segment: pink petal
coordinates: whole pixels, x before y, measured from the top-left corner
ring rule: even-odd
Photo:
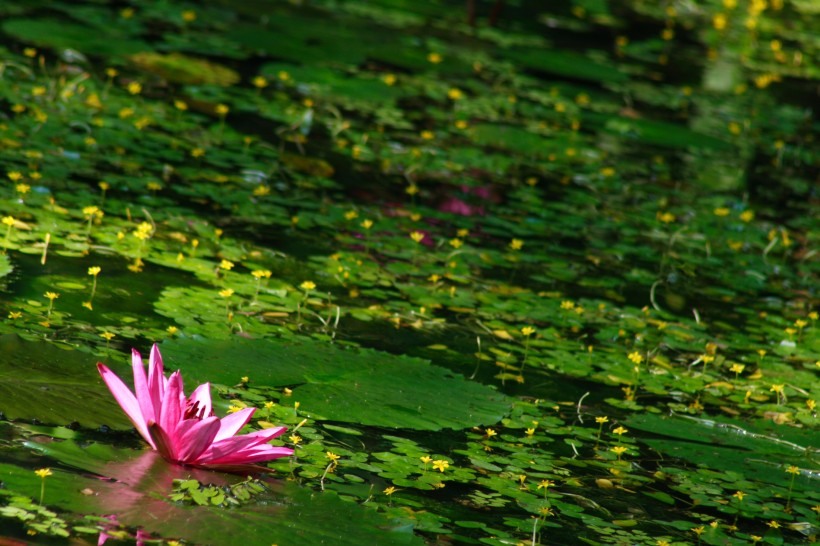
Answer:
[[[177,462],[177,458],[174,450],[174,446],[171,437],[162,428],[158,423],[152,421],[148,423],[148,428],[153,439],[152,445],[156,445],[155,450],[165,459],[172,462]]]
[[[171,452],[176,453],[178,447],[176,431],[181,421],[184,410],[184,396],[182,392],[182,386],[180,374],[178,371],[172,374],[168,381],[167,389],[162,400],[162,405],[158,422],[160,429],[168,435],[169,445]]]
[[[257,431],[244,435],[227,438],[219,441],[215,441],[211,447],[203,453],[199,460],[202,461],[212,461],[217,460],[221,461],[226,458],[230,458],[232,462],[242,462],[246,453],[253,453],[255,449],[261,449],[265,450],[271,446],[263,446],[266,442],[284,433],[287,427],[276,427],[274,428]]]
[[[239,452],[230,452],[206,460],[204,456],[197,461],[197,464],[215,465],[251,464],[251,463],[267,461],[292,455],[293,451],[291,448],[263,445]]]
[[[180,462],[194,462],[212,443],[214,438],[219,430],[219,420],[216,416],[200,420],[192,419],[184,421],[177,430],[177,442],[178,446],[177,453]]]
[[[156,413],[160,408],[167,384],[167,380],[164,376],[164,371],[162,359],[156,344],[154,344],[151,350],[148,369],[148,383],[149,389],[152,395],[152,402]],[[134,351],[138,357],[139,353]]]
[[[128,388],[108,367],[101,363],[97,364],[99,373],[114,397],[142,437],[154,448],[156,448],[154,443],[151,438],[146,420],[143,415],[139,403],[134,395]]]
[[[138,402],[143,416],[146,421],[156,421],[156,411],[160,408],[158,403],[155,407],[154,399],[159,400],[159,396],[152,395],[148,385],[145,371],[140,354],[136,350],[132,349],[132,365],[135,393]]]
[[[198,403],[198,413],[203,419],[212,415],[212,406],[210,392],[210,383],[204,383],[196,388],[191,394],[187,402],[190,404]]]
[[[216,442],[234,436],[251,418],[256,408],[244,408],[221,419],[219,432],[214,440]]]

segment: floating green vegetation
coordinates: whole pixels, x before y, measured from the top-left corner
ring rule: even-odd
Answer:
[[[813,543],[818,533],[817,401],[820,397],[817,286],[816,166],[818,125],[812,110],[817,80],[816,8],[809,2],[711,0],[694,5],[574,1],[562,7],[510,0],[494,26],[480,1],[471,26],[461,3],[396,0],[235,3],[11,2],[0,5],[0,509],[0,540],[89,541],[101,537],[195,544],[541,544],[720,545]],[[188,381],[214,382],[216,413],[257,408],[249,428],[290,427],[275,443],[295,449],[293,457],[270,462],[271,476],[235,476],[169,465],[143,446],[95,373],[98,360],[123,373],[132,347],[143,351],[159,341],[169,369],[182,369]]]

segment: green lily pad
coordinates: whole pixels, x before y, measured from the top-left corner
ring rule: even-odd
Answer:
[[[249,376],[251,384],[265,386],[297,386],[293,391],[292,400],[301,402],[302,410],[326,419],[379,426],[434,430],[494,424],[503,417],[510,407],[510,400],[489,387],[469,381],[443,368],[431,365],[424,360],[369,350],[345,349],[316,342],[283,343],[270,340],[251,340],[211,341],[184,339],[163,343],[162,350],[167,369],[181,368],[187,381],[211,381],[230,385],[238,383],[241,376]]]
[[[3,253],[0,257],[0,278],[4,277],[13,271],[13,267],[7,255]]]
[[[784,480],[784,470],[787,464],[806,465],[807,455],[813,448],[812,443],[816,441],[816,435],[810,432],[780,427],[776,430],[761,430],[747,423],[737,423],[724,418],[711,420],[690,418],[672,418],[649,414],[633,416],[625,422],[627,426],[666,437],[662,439],[643,439],[645,443],[666,454],[689,460],[694,463],[706,465],[711,469],[742,472],[759,480],[774,484],[782,484]]]
[[[142,70],[153,73],[172,83],[189,84],[211,84],[223,86],[231,86],[240,80],[239,74],[229,68],[207,60],[194,58],[180,53],[163,54],[152,52],[143,52],[130,56],[129,60]]]
[[[616,67],[597,62],[584,55],[575,52],[563,50],[554,50],[539,48],[528,48],[524,49],[513,49],[504,53],[506,57],[528,68],[562,76],[584,80],[599,82],[627,82],[630,78]]]
[[[92,355],[47,343],[25,341],[15,335],[2,335],[0,339],[0,412],[8,419],[34,420],[49,424],[67,424],[76,422],[85,427],[95,428],[105,424],[118,427],[130,426],[128,421],[100,379],[95,367],[95,359]]]
[[[36,45],[61,49],[70,48],[86,53],[116,55],[126,55],[152,49],[147,43],[129,37],[111,27],[103,28],[93,28],[63,20],[49,19],[14,19],[3,22],[2,27],[4,32],[19,39]]]

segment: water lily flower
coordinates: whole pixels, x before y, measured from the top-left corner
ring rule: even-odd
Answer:
[[[102,363],[97,364],[98,371],[115,398],[142,437],[165,459],[176,464],[225,470],[246,470],[255,463],[291,456],[293,449],[273,446],[266,442],[285,433],[286,427],[275,427],[236,436],[237,432],[251,419],[256,408],[245,408],[220,419],[212,411],[209,383],[201,384],[186,399],[180,370],[166,378],[159,349],[155,343],[151,350],[147,376],[140,353],[132,349],[132,362],[135,392],[131,392],[124,382]]]

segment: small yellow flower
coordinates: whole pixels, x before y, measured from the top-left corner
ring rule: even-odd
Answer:
[[[172,325],[172,326],[167,327],[166,331],[170,334],[173,335],[175,335],[179,330],[177,327]]]
[[[537,489],[542,489],[542,488],[546,489],[552,486],[554,486],[554,481],[545,479],[540,481],[537,486]]]
[[[6,216],[2,218],[2,223],[10,227],[14,225],[16,220],[13,216]]]
[[[494,429],[490,428],[487,428],[485,431],[487,438],[491,438],[497,435],[497,433]]]
[[[302,442],[302,438],[297,434],[293,434],[289,436],[289,441],[294,444],[298,444]]]
[[[101,271],[101,267],[98,266],[88,267],[88,274],[93,276],[97,276]]]
[[[223,116],[227,115],[230,111],[230,109],[227,105],[219,103],[221,104],[216,104],[215,111],[218,115]]]
[[[35,470],[35,474],[39,477],[44,479],[45,478],[52,475],[53,474],[50,468],[41,468],[43,469],[39,469]]]
[[[627,447],[623,446],[615,446],[609,449],[613,452],[620,458],[622,454],[626,452],[627,451]]]
[[[425,130],[420,133],[420,137],[424,140],[431,140],[435,138],[435,133],[429,130]]]
[[[10,311],[8,315],[8,318],[14,320],[18,319],[18,318],[22,317],[22,312],[18,311]]]
[[[443,58],[440,54],[435,52],[432,52],[428,54],[427,58],[428,62],[432,63],[433,64],[438,64],[442,62]]]
[[[417,243],[419,243],[423,240],[425,236],[424,233],[417,231],[413,231],[415,232],[410,233],[410,238]]]
[[[774,529],[780,528],[781,526],[778,521],[772,520],[769,522],[765,524],[768,526]]]
[[[22,51],[26,57],[32,58],[36,56],[37,56],[37,50],[34,48],[26,48]]]
[[[729,215],[730,213],[730,209],[726,207],[719,207],[721,208],[716,208],[713,210],[713,214],[720,217],[724,217]]]
[[[116,336],[116,334],[109,332],[103,332],[99,335],[107,341],[109,341],[112,339]]]
[[[230,288],[227,288],[220,291],[219,290],[219,295],[222,297],[227,298],[233,295],[234,294],[234,290]]]
[[[461,248],[459,247],[463,246],[463,242],[462,240],[457,238],[453,238],[447,243],[451,246],[456,249]]]
[[[316,288],[316,284],[314,282],[310,281],[305,281],[300,284],[300,288],[306,291],[315,289]]]
[[[668,211],[662,212],[659,211],[656,216],[658,220],[664,223],[671,223],[676,220],[676,216]]]
[[[268,82],[266,78],[260,75],[253,78],[251,82],[253,86],[259,89],[262,89],[268,86]]]
[[[743,492],[739,490],[733,495],[733,496],[737,498],[738,500],[742,502],[746,494]]]
[[[181,111],[185,111],[188,109],[188,105],[185,101],[177,99],[173,103],[175,108]]]
[[[371,219],[366,219],[362,221],[360,225],[365,229],[368,230],[372,227],[374,223]]]
[[[395,75],[391,74],[386,74],[386,75],[382,77],[382,81],[388,86],[392,86],[396,83],[397,79]]]
[[[448,92],[448,98],[449,98],[454,101],[459,100],[464,97],[462,91],[456,88],[451,88]]]
[[[754,219],[755,215],[754,211],[749,210],[747,210],[740,214],[740,219],[745,222],[749,222]]]
[[[516,250],[514,251],[520,250],[523,246],[524,242],[522,240],[513,238],[510,242],[509,245],[510,250]]]
[[[633,363],[638,364],[638,365],[642,363],[644,359],[643,355],[636,351],[632,352],[628,354],[628,359],[632,361]]]
[[[792,465],[791,465],[787,467],[785,471],[790,474],[795,475],[800,473],[800,471],[799,467]]]
[[[269,278],[272,276],[272,272],[269,270],[255,270],[251,272],[252,276],[253,276],[258,279],[265,278]]]
[[[54,292],[48,291],[44,294],[45,297],[51,301],[55,300],[55,299],[59,298],[59,294]]]
[[[561,309],[566,310],[570,310],[574,309],[575,305],[575,303],[571,301],[567,300],[565,300],[561,302],[560,307]]]
[[[525,431],[526,435],[529,436],[533,436],[536,430],[535,428],[527,428]]]
[[[332,452],[328,451],[327,453],[326,451],[326,457],[334,463],[335,463],[340,459],[340,455],[336,454]]]
[[[434,460],[432,465],[435,470],[438,470],[443,473],[449,466],[449,462],[445,460]]]
[[[190,155],[195,158],[199,158],[205,155],[206,151],[202,148],[196,147],[197,148],[193,148],[190,152]]]
[[[389,496],[393,494],[396,490],[397,489],[393,486],[386,487],[383,491],[384,494]]]
[[[425,465],[429,463],[432,460],[430,456],[425,455],[425,456],[420,457],[420,459]]]
[[[554,512],[552,508],[548,506],[544,506],[540,508],[539,509],[539,513],[543,516],[553,516]]]
[[[234,266],[235,264],[232,262],[228,260],[224,259],[222,259],[219,265],[219,268],[227,271],[231,270]]]
[[[521,329],[521,333],[525,336],[529,337],[530,335],[534,334],[536,330],[534,328],[527,326],[528,327],[524,327]]]
[[[613,434],[614,433],[620,436],[620,435],[624,434],[629,431],[621,425],[613,430]]]
[[[595,419],[596,423],[603,424],[608,422],[609,420],[607,416],[604,416],[600,417],[596,417]]]
[[[137,82],[130,82],[127,87],[128,92],[133,95],[137,95],[137,94],[141,93],[142,89],[141,83]]]

